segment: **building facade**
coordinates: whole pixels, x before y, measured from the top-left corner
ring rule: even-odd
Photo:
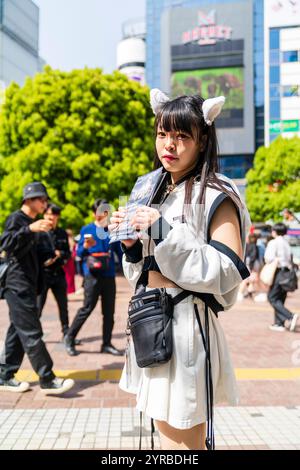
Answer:
[[[295,135],[300,136],[300,0],[265,0],[265,7],[265,120],[265,144],[268,145],[279,135],[289,138]]]
[[[139,19],[135,20],[130,20],[123,24],[122,33],[123,38],[119,43],[117,49],[117,68],[130,79],[136,81],[142,85],[145,85],[145,75],[146,47],[145,40],[146,34],[145,23],[144,19]]]
[[[31,76],[42,69],[44,62],[39,56],[39,8],[30,0],[0,0],[0,80],[2,87],[7,87],[12,80],[22,85],[26,77]]]
[[[187,93],[198,92],[206,98],[218,94],[224,94],[227,99],[222,115],[218,121],[218,132],[221,160],[221,171],[236,179],[241,179],[252,165],[254,153],[257,147],[264,144],[264,18],[263,0],[217,0],[209,2],[205,0],[147,0],[147,42],[146,81],[150,87],[157,87],[173,95]]]

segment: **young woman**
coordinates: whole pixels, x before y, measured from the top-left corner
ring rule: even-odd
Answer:
[[[130,364],[125,365],[120,384],[121,388],[137,395],[137,409],[154,419],[160,435],[162,449],[198,449],[213,448],[213,432],[209,433],[210,439],[205,442],[207,420],[211,426],[213,402],[227,402],[231,405],[237,404],[238,397],[234,373],[225,338],[217,317],[217,312],[228,309],[235,303],[240,282],[250,274],[243,261],[245,251],[246,237],[250,224],[248,212],[241,201],[236,187],[232,181],[218,173],[217,142],[214,119],[218,115],[225,100],[222,96],[204,101],[200,96],[182,96],[170,101],[160,90],[151,90],[151,103],[156,117],[155,124],[156,144],[155,169],[162,166],[168,180],[158,207],[138,207],[130,224],[141,234],[138,240],[123,240],[123,247],[125,252],[123,260],[124,274],[134,288],[143,271],[147,271],[148,281],[147,290],[164,287],[172,297],[185,290],[196,292],[174,307],[173,322],[173,354],[170,362],[155,368],[139,368],[136,363],[132,343],[130,349]],[[120,209],[112,214],[110,230],[116,229],[126,215],[125,211]],[[207,368],[211,369],[211,382],[208,388]],[[156,236],[158,226],[163,229],[163,237]],[[201,329],[195,313],[195,304],[200,318]],[[203,338],[203,329],[207,332]]]

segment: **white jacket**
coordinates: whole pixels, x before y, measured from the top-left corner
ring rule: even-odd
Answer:
[[[227,310],[235,303],[240,282],[250,274],[243,261],[228,247],[223,244],[209,240],[209,225],[217,208],[228,195],[222,192],[208,187],[206,191],[206,201],[204,210],[196,203],[199,193],[200,182],[195,182],[192,194],[192,214],[182,223],[185,183],[183,182],[172,191],[160,208],[162,217],[151,230],[152,238],[144,239],[123,255],[124,274],[134,289],[140,276],[145,261],[156,262],[161,273],[176,284],[179,288],[166,288],[167,292],[174,297],[184,289],[204,294],[209,300],[210,341],[214,403],[227,402],[231,405],[238,404],[238,394],[234,372],[226,340],[219,321],[213,311]],[[207,420],[205,377],[205,352],[194,311],[194,303],[198,304],[199,313],[202,325],[204,325],[204,302],[198,298],[190,296],[174,307],[173,320],[173,355],[168,363],[158,367],[141,369],[137,366],[132,341],[129,345],[127,359],[120,382],[120,388],[128,392],[136,394],[137,409],[158,420],[165,421],[175,428],[188,429]],[[246,237],[251,223],[247,208],[238,209],[240,225],[243,255],[246,248]],[[218,175],[228,185],[238,191],[234,183],[223,175]],[[166,236],[159,240],[165,228]]]

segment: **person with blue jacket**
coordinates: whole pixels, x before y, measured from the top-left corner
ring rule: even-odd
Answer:
[[[84,279],[84,304],[78,311],[64,339],[66,350],[69,355],[73,356],[79,353],[75,348],[75,339],[79,331],[96,306],[100,296],[101,301],[103,320],[103,343],[100,352],[121,356],[123,353],[114,347],[111,343],[112,332],[114,324],[115,301],[116,293],[114,252],[118,255],[119,262],[121,263],[123,253],[119,242],[111,244],[109,242],[109,233],[107,228],[108,222],[108,204],[105,200],[97,199],[92,207],[94,218],[94,222],[85,226],[81,229],[77,252],[77,256],[83,260],[82,264]]]

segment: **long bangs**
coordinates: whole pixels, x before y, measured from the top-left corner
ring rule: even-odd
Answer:
[[[203,126],[201,122],[202,121],[202,117],[200,113],[196,113],[191,107],[191,103],[187,102],[189,97],[181,96],[181,97],[165,103],[161,110],[157,114],[155,122],[155,133],[157,134],[159,128],[160,128],[167,132],[176,131],[177,132],[181,131],[191,136],[195,141],[199,141],[200,130]]]

